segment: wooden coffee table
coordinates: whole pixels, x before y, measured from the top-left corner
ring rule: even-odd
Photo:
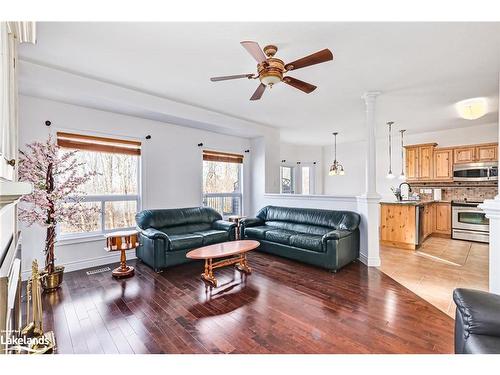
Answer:
[[[186,256],[191,259],[205,260],[204,273],[201,274],[201,279],[211,286],[217,287],[217,280],[212,273],[214,269],[235,264],[236,269],[246,274],[250,274],[251,270],[246,259],[246,253],[257,248],[261,244],[257,241],[251,240],[240,240],[221,243],[198,248],[187,253]],[[213,260],[219,258],[226,258],[215,262]]]

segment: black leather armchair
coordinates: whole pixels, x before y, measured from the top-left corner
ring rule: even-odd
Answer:
[[[460,354],[500,354],[500,295],[475,290],[458,288],[454,290],[453,297],[455,303],[457,307],[455,321],[455,353]]]
[[[136,250],[137,257],[150,266],[157,272],[166,267],[191,261],[185,256],[187,252],[195,248],[212,244],[233,240],[235,236],[235,224],[223,220],[218,212],[208,207],[195,207],[190,208],[146,210],[136,214],[136,221],[140,239],[140,245]]]
[[[241,223],[244,238],[259,240],[261,244],[259,250],[325,268],[334,272],[353,261],[359,257],[359,230],[360,216],[356,212],[270,206],[266,206],[259,211],[256,217],[243,219]]]

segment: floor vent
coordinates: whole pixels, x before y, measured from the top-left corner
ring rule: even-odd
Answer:
[[[110,267],[103,267],[105,268],[101,268],[92,270],[86,272],[87,275],[92,275],[100,273],[102,273],[106,272],[111,271]]]

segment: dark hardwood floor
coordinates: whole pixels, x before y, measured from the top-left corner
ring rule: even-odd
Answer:
[[[67,273],[62,288],[56,293],[43,295],[44,329],[55,331],[58,353],[451,353],[453,349],[453,320],[431,305],[381,272],[357,262],[333,275],[324,270],[265,254],[254,252],[248,256],[254,273],[244,279],[232,267],[215,271],[221,286],[208,292],[199,276],[202,266],[199,262],[173,267],[158,275],[139,261],[129,262],[137,268],[134,278],[114,280],[109,272],[87,276],[85,270]]]

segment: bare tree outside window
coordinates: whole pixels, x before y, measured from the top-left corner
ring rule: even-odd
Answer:
[[[241,203],[242,199],[241,186],[241,175],[242,163],[237,163],[210,161],[203,161],[203,195],[204,205],[214,208],[224,216],[235,215],[241,214]]]
[[[138,209],[139,194],[138,175],[139,156],[133,155],[79,150],[76,154],[77,161],[83,164],[81,172],[96,171],[97,175],[89,179],[82,187],[82,191],[86,193],[85,204],[101,207],[101,213],[97,213],[91,217],[82,217],[80,220],[86,232],[99,232],[125,228],[131,228],[135,226],[135,215]],[[60,230],[62,234],[73,234],[82,232],[81,228],[62,224]]]

